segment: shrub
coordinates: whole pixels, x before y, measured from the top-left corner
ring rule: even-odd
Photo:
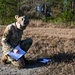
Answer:
[[[4,18],[0,19],[0,24],[3,25],[7,25],[15,21],[16,20],[12,17],[10,18]]]
[[[75,19],[74,16],[71,11],[66,11],[61,14],[61,18],[63,22],[68,21],[73,21]]]

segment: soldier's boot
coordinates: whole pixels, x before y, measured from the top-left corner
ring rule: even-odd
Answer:
[[[7,64],[7,58],[3,53],[1,60],[2,65],[3,64]]]

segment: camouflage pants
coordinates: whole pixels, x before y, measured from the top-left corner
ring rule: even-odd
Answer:
[[[9,61],[15,66],[19,68],[21,68],[25,67],[25,63],[24,56],[22,57],[18,60],[17,61],[12,58],[9,56],[7,56],[8,60]],[[27,39],[20,41],[20,45],[21,49],[23,49],[26,53],[32,44],[32,39],[31,38],[27,38]]]

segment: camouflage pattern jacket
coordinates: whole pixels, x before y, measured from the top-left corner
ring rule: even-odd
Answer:
[[[3,34],[1,42],[2,46],[2,50],[5,55],[7,55],[7,51],[8,52],[12,49],[10,48],[14,48],[17,44],[18,46],[19,42],[21,39],[23,32],[23,30],[21,30],[16,27],[16,23],[14,23],[9,25],[8,25],[5,30]]]

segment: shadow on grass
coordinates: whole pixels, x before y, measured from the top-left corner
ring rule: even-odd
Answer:
[[[63,62],[68,63],[74,61],[75,57],[75,54],[73,53],[58,53],[60,54],[55,54],[52,56],[51,57],[53,61],[59,63]]]
[[[46,63],[42,63],[37,60],[28,60],[26,64],[26,68],[32,68],[41,67],[49,64],[58,63],[64,62],[65,63],[73,62],[75,58],[75,57],[74,53],[69,53],[71,54],[67,53],[58,53],[60,54],[55,54],[51,56],[49,56],[51,57],[46,59],[50,59],[50,61]],[[40,59],[40,58],[39,57],[39,59]]]
[[[47,63],[42,63],[36,60],[27,60],[25,68],[29,69],[30,68],[34,68],[41,67],[47,65]]]

